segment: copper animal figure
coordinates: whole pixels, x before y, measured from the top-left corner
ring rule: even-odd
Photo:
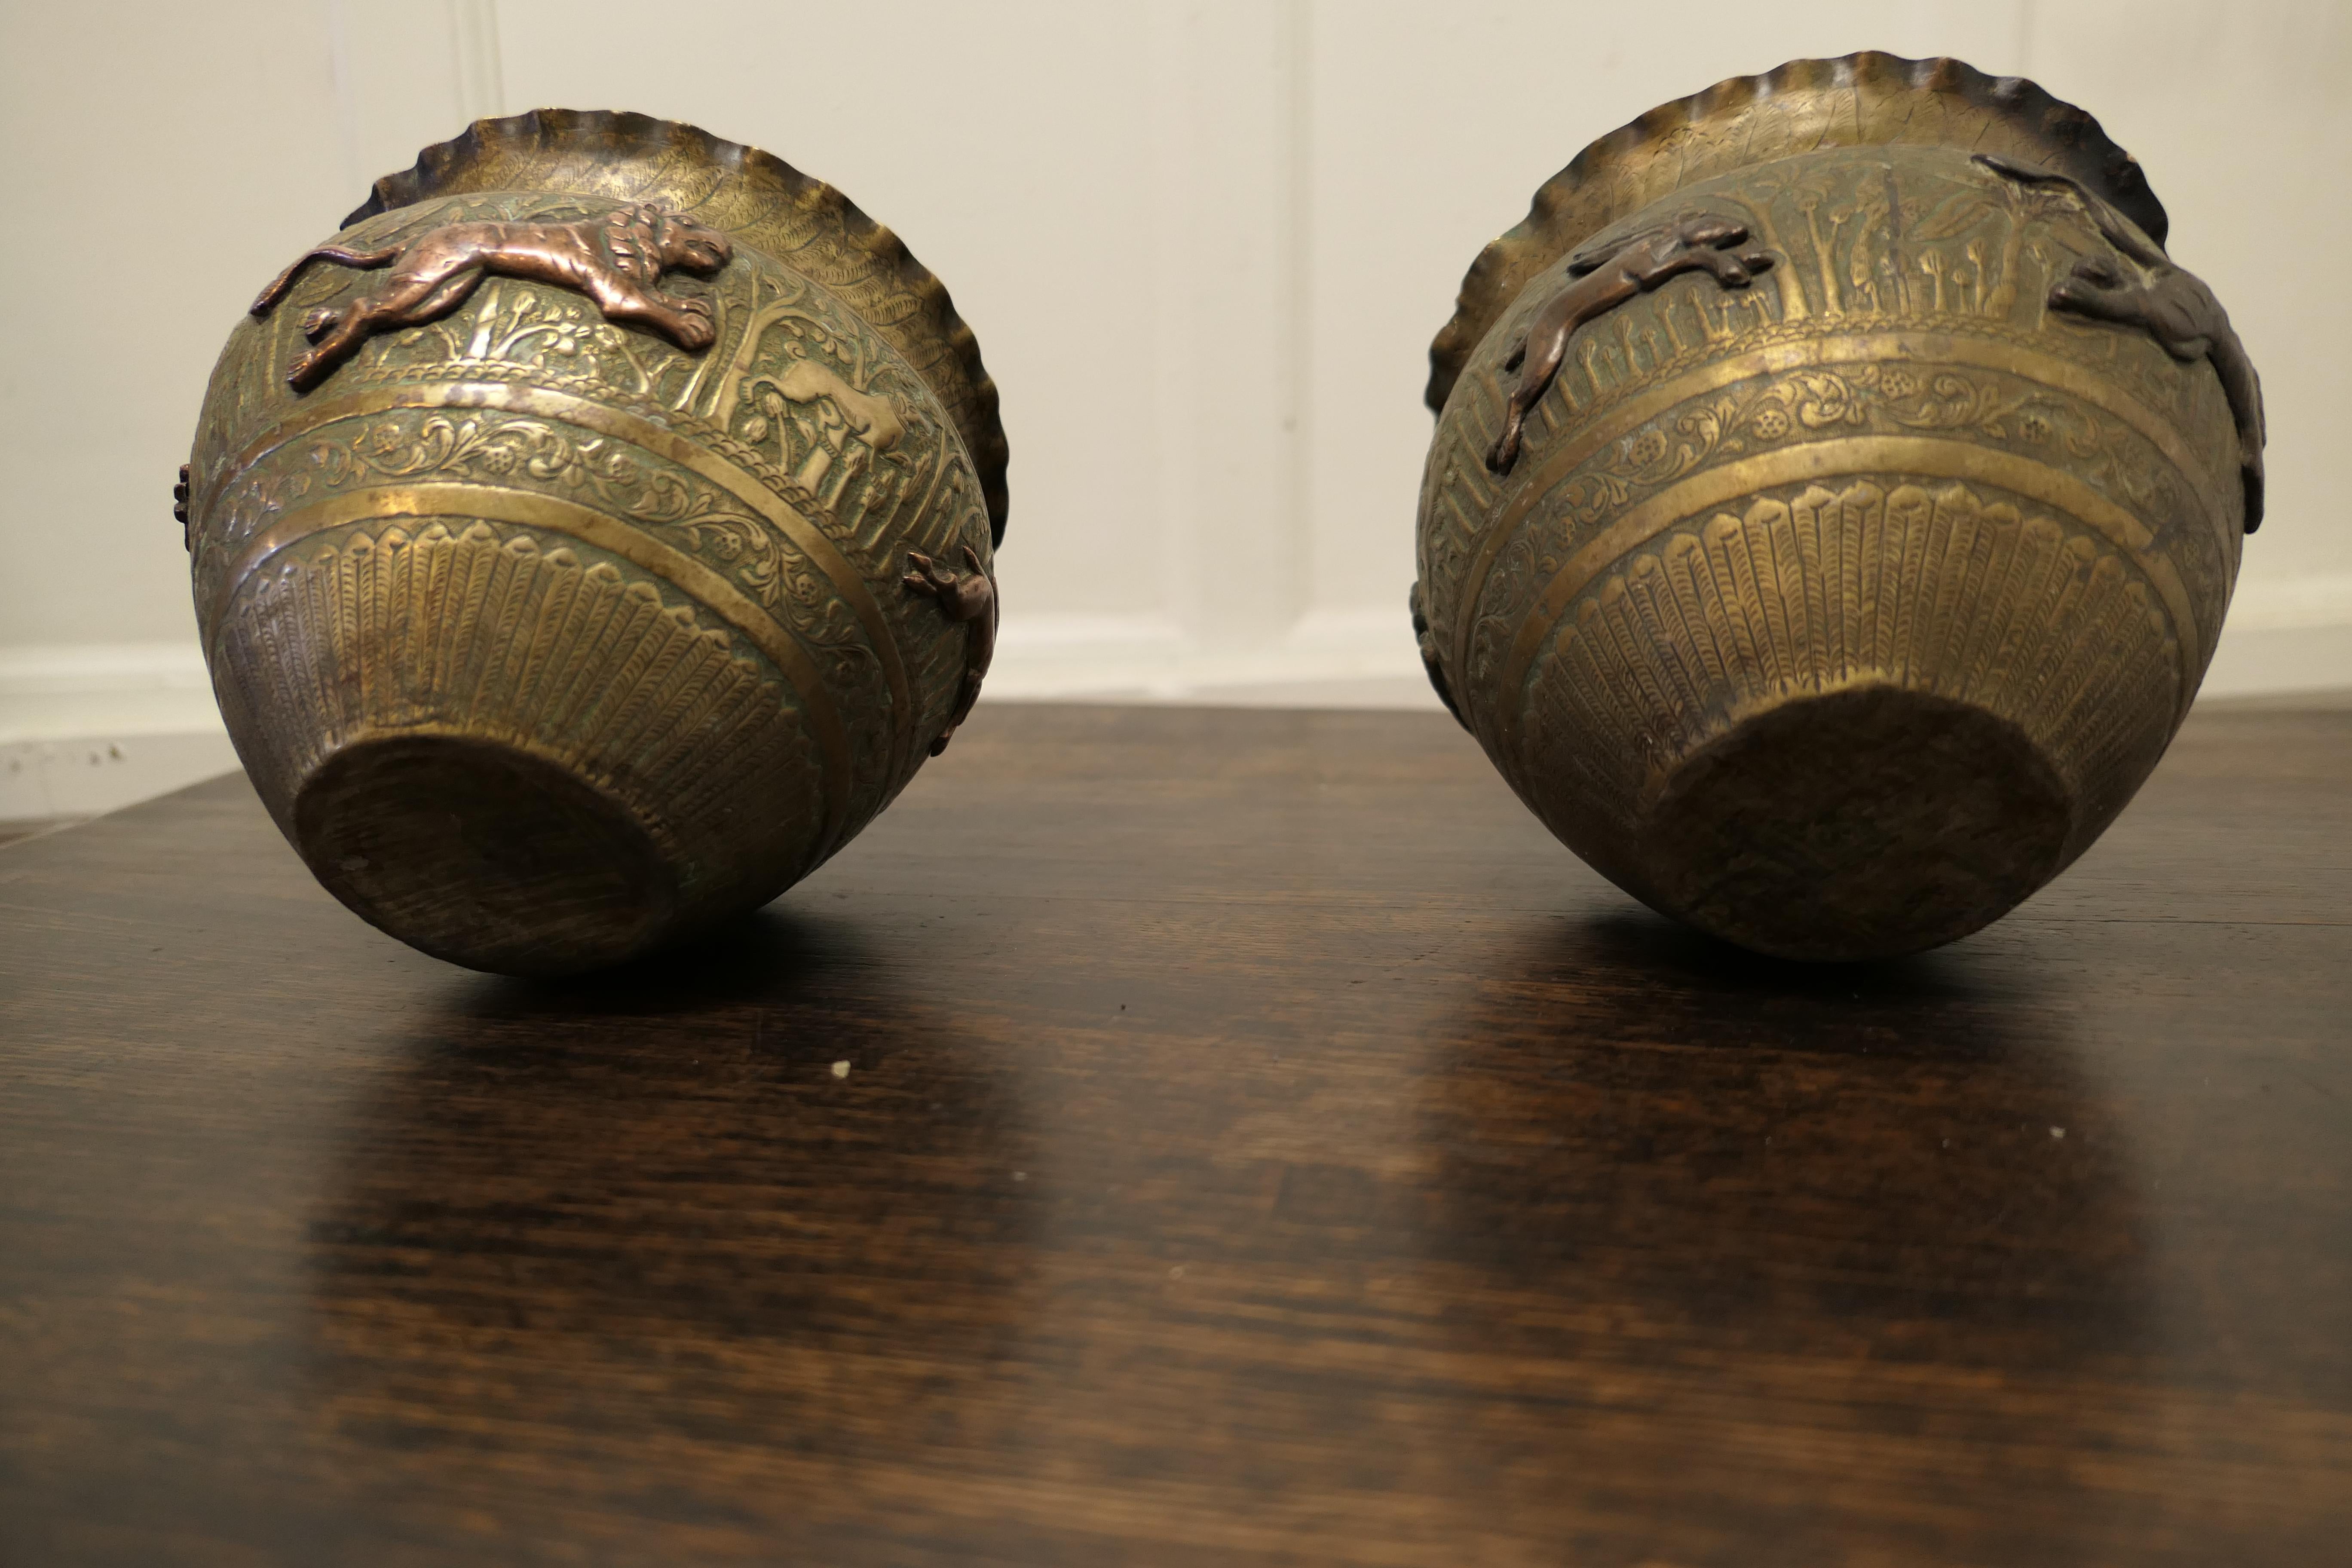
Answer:
[[[969,625],[962,689],[946,725],[929,749],[932,757],[941,753],[975,703],[992,658],[997,619],[997,605],[993,584],[971,546],[961,550],[970,570],[961,574],[935,563],[929,555],[908,552],[909,571],[901,580],[907,589],[934,600],[948,621]]]
[[[2257,530],[2264,510],[2266,423],[2259,377],[2223,307],[2205,282],[2178,266],[2111,205],[2070,177],[1998,154],[1979,153],[1974,161],[2020,184],[2068,190],[2080,201],[2102,237],[2131,267],[2119,266],[2115,256],[2084,256],[2050,290],[2046,302],[2053,309],[2145,330],[2175,359],[2182,363],[2209,360],[2221,380],[2239,438],[2246,533]]]
[[[383,285],[338,307],[320,307],[306,314],[301,328],[314,346],[291,362],[286,379],[298,391],[309,391],[357,352],[368,334],[434,321],[460,307],[488,273],[572,288],[588,296],[610,320],[644,323],[690,352],[709,347],[717,331],[709,301],[667,294],[656,287],[663,271],[674,268],[707,276],[726,266],[733,255],[728,237],[677,213],[640,202],[599,218],[568,223],[479,221],[448,224],[396,245],[363,251],[335,245],[320,246],[295,261],[265,289],[250,308],[254,317],[264,316],[283,298],[310,262],[322,258],[357,268],[390,268]]]
[[[1501,368],[1522,373],[1506,405],[1502,428],[1487,458],[1488,468],[1500,476],[1511,472],[1521,448],[1526,417],[1549,389],[1565,360],[1569,342],[1579,327],[1641,293],[1650,291],[1685,271],[1706,269],[1725,289],[1740,289],[1774,262],[1764,251],[1732,252],[1749,238],[1746,225],[1692,207],[1652,227],[1581,249],[1568,263],[1569,284],[1540,307]]]

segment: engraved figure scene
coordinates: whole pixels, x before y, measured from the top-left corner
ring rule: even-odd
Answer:
[[[1647,309],[1630,305],[1675,275],[1585,297],[1572,282],[1539,308],[1495,367],[1499,375],[1519,373],[1488,468],[1507,474],[1525,425],[1557,380],[1565,414],[1605,401],[1618,389],[1728,343],[1789,328],[1864,330],[1875,323],[1948,323],[1968,331],[2042,331],[2053,316],[2137,327],[2177,362],[2210,361],[2236,425],[2248,481],[2250,525],[2260,523],[2260,384],[2217,300],[2118,210],[2073,180],[2012,156],[1979,153],[1971,160],[1853,148],[1786,158],[1747,175],[1700,182],[1683,194],[1704,203],[1717,226],[1745,227],[1737,258],[1717,248],[1677,268],[1707,267],[1720,287],[1711,291],[1663,291]],[[1569,261],[1569,274],[1622,245],[1640,268],[1661,225],[1646,235],[1602,236]],[[2118,364],[2152,398],[2178,406],[2182,390]],[[1722,263],[1770,278],[1750,289]],[[1580,318],[1556,339],[1559,320],[1581,309]]]
[[[929,751],[939,755],[975,702],[994,644],[995,589],[982,552],[988,548],[989,528],[971,471],[947,424],[921,411],[923,402],[913,373],[862,333],[845,331],[839,310],[817,292],[784,280],[744,307],[747,325],[710,402],[732,437],[764,458],[781,491],[807,510],[864,570],[881,571],[903,550],[923,564],[903,577],[902,586],[919,597],[892,605],[892,615],[911,616],[910,632],[940,620],[920,607],[922,598],[936,598],[948,624],[971,629],[953,640],[961,648],[956,700]],[[945,678],[949,658],[933,640],[916,636],[911,656]],[[970,569],[963,574],[933,563],[960,554]]]
[[[860,335],[845,331],[836,315],[807,292],[788,290],[751,310],[742,341],[714,396],[714,412],[736,438],[761,451],[811,504],[841,516],[846,532],[862,544],[871,531],[864,520],[888,512],[913,489],[936,479],[949,453],[942,428],[915,412],[911,376]]]

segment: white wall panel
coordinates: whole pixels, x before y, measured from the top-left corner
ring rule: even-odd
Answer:
[[[0,17],[0,136],[16,237],[0,254],[0,646],[194,642],[184,554],[169,501],[215,355],[251,292],[346,209],[325,16],[314,8],[253,0],[184,8],[101,2],[78,5],[10,5]]]
[[[1659,101],[1790,57],[1876,47],[2027,74],[2095,111],[2145,163],[2174,216],[2175,250],[2228,300],[2271,392],[2272,520],[2252,542],[2213,689],[2352,685],[2352,534],[2335,515],[2333,423],[2352,379],[2352,331],[2329,263],[2349,221],[2337,197],[2352,163],[2352,9],[2321,0],[1997,0],[1989,4],[1801,0],[1739,15],[1553,0],[1142,0],[1111,6],[1068,0],[910,0],[885,8],[777,0],[697,0],[648,10],[613,0],[224,0],[200,7],[102,2],[0,10],[0,116],[18,204],[97,237],[69,263],[35,245],[0,251],[0,304],[11,353],[0,385],[0,741],[53,733],[64,689],[88,695],[83,731],[159,724],[157,691],[179,691],[187,726],[211,722],[183,671],[194,633],[167,500],[213,353],[251,289],[360,199],[368,183],[478,114],[548,104],[644,109],[765,147],[848,192],[946,279],[1002,387],[1013,456],[1004,638],[992,692],[1313,690],[1312,681],[1354,676],[1407,693],[1416,674],[1402,613],[1425,416],[1426,349],[1472,257],[1582,144]],[[166,251],[105,243],[134,221]],[[92,675],[56,685],[82,648]],[[111,710],[100,675],[130,682]]]
[[[2111,133],[2139,158],[2172,218],[2171,254],[2214,286],[2263,374],[2269,423],[2267,521],[2246,547],[2240,584],[2212,677],[2221,686],[2352,685],[2352,522],[2340,498],[2343,411],[2352,404],[2352,321],[2344,277],[2326,260],[2352,247],[2352,214],[2342,195],[2352,176],[2352,6],[2323,3],[2147,5],[2128,0],[2070,0],[2040,7],[2034,33],[2035,68],[2053,93],[2094,107]],[[2314,639],[2309,632],[2328,626],[2345,635]]]
[[[1422,403],[1429,342],[1449,316],[1465,271],[1486,243],[1525,216],[1534,191],[1589,142],[1661,102],[1791,58],[1877,47],[1907,54],[1954,53],[1991,72],[2017,71],[2025,27],[2024,0],[1995,4],[1893,4],[1837,0],[1771,7],[1769,26],[1721,24],[1673,5],[1550,5],[1502,0],[1440,6],[1406,0],[1317,0],[1310,52],[1312,439],[1310,531],[1318,605],[1402,607],[1412,578],[1413,510],[1432,421]]]
[[[1162,264],[1161,205],[1188,168],[1154,141],[1165,89],[1155,79],[1153,12],[1120,6],[910,3],[887,8],[720,1],[672,12],[661,50],[614,49],[609,37],[626,8],[560,0],[502,0],[501,51],[511,104],[634,109],[694,122],[719,135],[760,146],[844,191],[944,280],[1000,386],[1012,454],[1012,515],[1003,571],[1008,601],[1024,608],[1125,616],[1170,610],[1176,586],[1156,572],[1158,464],[1181,405],[1155,370],[1166,352],[1163,300],[1200,285]]]

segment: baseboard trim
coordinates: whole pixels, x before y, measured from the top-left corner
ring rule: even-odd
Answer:
[[[78,818],[101,815],[237,769],[240,765],[226,733],[215,723],[209,731],[123,734],[0,743],[0,823],[61,817]]]
[[[1007,623],[986,691],[988,702],[1077,700],[1295,707],[1436,709],[1402,611],[1348,610],[1312,612],[1278,639],[1213,647],[1170,617],[1033,616]],[[132,644],[0,648],[0,822],[98,815],[236,768],[237,763],[219,719],[201,656],[192,644]],[[2200,696],[2225,700],[2352,689],[2352,622],[2314,616],[2337,601],[2331,580],[2328,593],[2304,595],[2309,605],[2249,597],[2228,625]]]
[[[1254,693],[1330,690],[1338,706],[1366,706],[1361,693],[1387,691],[1391,697],[1378,705],[1433,706],[1407,618],[1401,609],[1310,612],[1278,638],[1219,642],[1189,633],[1171,617],[1121,619],[1048,616],[1007,622],[986,687],[988,700],[1251,701]],[[1294,696],[1265,696],[1267,701],[1297,706]]]
[[[2234,617],[2227,623],[2200,697],[2227,699],[2260,695],[2327,691],[2352,687],[2352,622],[2277,625],[2252,618],[2242,621]]]
[[[0,745],[142,735],[217,732],[221,726],[205,663],[194,644],[76,645],[0,648]]]
[[[193,643],[37,647],[0,649],[0,823],[100,815],[238,768],[237,759],[222,726],[201,655]]]

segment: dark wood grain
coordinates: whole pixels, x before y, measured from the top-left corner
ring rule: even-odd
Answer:
[[[236,779],[0,850],[0,1563],[16,1564],[2313,1564],[2347,1561],[2352,1483],[2352,712],[2200,714],[2136,805],[2076,868],[2005,922],[1929,957],[1855,970],[1783,967],[1685,935],[1603,885],[1549,839],[1442,716],[988,707],[862,840],[751,924],[685,956],[571,987],[491,980],[426,960],[360,924],[313,886]]]

